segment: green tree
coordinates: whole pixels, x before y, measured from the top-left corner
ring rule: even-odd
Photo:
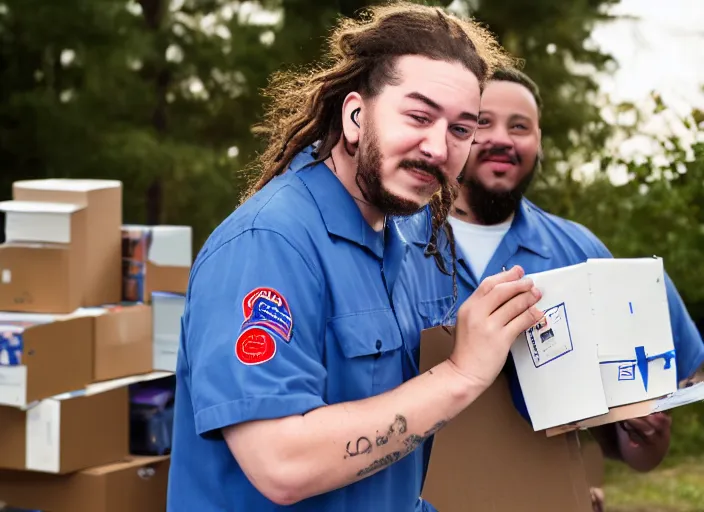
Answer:
[[[196,246],[236,206],[247,176],[240,171],[261,147],[250,131],[263,112],[260,91],[274,70],[319,60],[327,32],[340,13],[348,15],[373,2],[361,0],[268,0],[239,3],[226,0],[65,0],[59,3],[40,0],[0,0],[0,196],[8,197],[12,180],[47,176],[117,178],[125,184],[124,221],[143,223],[184,223],[196,227]],[[602,140],[606,131],[588,97],[596,86],[589,77],[576,75],[569,63],[589,63],[600,70],[608,57],[584,48],[593,23],[603,18],[602,9],[617,0],[585,0],[563,3],[540,0],[527,9],[521,0],[470,1],[455,0],[453,7],[475,8],[472,14],[488,24],[510,51],[526,60],[526,70],[539,82],[546,99],[544,126],[547,161],[543,181],[554,188],[555,164],[579,153],[589,154]],[[558,181],[563,190],[569,190],[569,175]],[[536,194],[547,187],[541,182],[536,188]],[[552,208],[566,210],[561,203]]]
[[[612,19],[606,10],[619,0],[578,0],[567,2],[554,2],[550,0],[531,2],[529,7],[525,2],[511,1],[465,0],[471,14],[489,26],[507,50],[524,61],[524,69],[539,85],[544,102],[544,113],[541,124],[545,157],[544,167],[535,189],[540,190],[571,179],[570,173],[558,174],[556,170],[557,163],[575,160],[589,160],[603,145],[610,132],[609,126],[602,119],[594,98],[599,86],[593,77],[593,73],[604,71],[612,58],[587,44],[594,25]],[[552,204],[552,209],[560,210],[560,205]]]
[[[677,116],[657,95],[653,95],[652,110],[634,114],[635,123],[624,131],[625,138],[637,133],[642,141],[647,140],[651,143],[642,145],[653,148],[649,152],[634,159],[605,154],[601,161],[602,171],[579,187],[579,193],[574,195],[567,216],[590,227],[618,257],[641,257],[655,255],[663,257],[666,269],[674,281],[694,318],[704,322],[704,273],[698,269],[704,249],[704,115],[696,110],[685,116]],[[626,173],[627,182],[614,187],[606,171],[619,168]],[[648,136],[644,126],[644,120],[659,121],[658,131]],[[634,106],[626,104],[621,112],[633,112]],[[678,131],[666,121],[679,125]]]

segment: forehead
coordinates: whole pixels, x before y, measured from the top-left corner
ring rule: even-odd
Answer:
[[[504,81],[490,81],[486,86],[481,98],[481,113],[492,113],[496,115],[521,115],[533,119],[538,119],[538,109],[536,101],[529,89],[522,85],[517,83]]]
[[[477,77],[460,63],[435,60],[420,56],[409,55],[398,58],[395,67],[395,73],[398,79],[393,86],[389,88],[389,93],[402,99],[409,93],[417,92],[433,100],[444,108],[457,112],[465,110],[476,114],[481,93]]]

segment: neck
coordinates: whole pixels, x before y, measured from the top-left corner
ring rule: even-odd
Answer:
[[[376,207],[366,201],[355,179],[357,170],[356,167],[355,159],[346,152],[340,141],[333,149],[329,158],[325,160],[325,164],[332,170],[348,192],[350,193],[367,223],[376,231],[383,230],[385,223],[385,214]]]
[[[479,220],[472,210],[467,200],[466,194],[461,192],[455,200],[451,210],[450,215],[455,218],[472,224],[481,225],[490,225]],[[498,222],[495,224],[500,224],[509,220],[514,215],[512,214]]]

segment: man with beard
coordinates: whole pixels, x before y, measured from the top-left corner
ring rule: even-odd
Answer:
[[[584,226],[545,212],[523,197],[540,166],[541,158],[541,137],[540,122],[542,103],[538,88],[528,76],[516,69],[499,69],[492,76],[482,94],[480,117],[474,146],[460,179],[461,187],[448,221],[457,247],[457,305],[471,294],[486,277],[517,264],[528,273],[536,273],[580,263],[590,258],[613,257],[602,242]],[[669,446],[671,419],[661,413],[592,430],[607,456],[620,459],[636,470],[647,471],[657,466],[665,456]],[[416,250],[405,265],[400,282],[404,286],[410,272],[419,273],[424,264],[430,277],[421,277],[423,293],[418,302],[422,307],[417,317],[422,324],[417,328],[429,328],[451,318],[452,277],[438,272],[422,251]],[[679,295],[670,278],[666,275],[666,285],[677,363],[678,379],[684,384],[704,362],[704,344]],[[427,215],[417,214],[400,223],[400,230],[418,247],[428,252],[428,226],[432,225]],[[516,407],[525,418],[529,418],[510,355],[507,370]],[[451,261],[449,250],[431,243],[431,250],[443,252],[447,261]],[[600,490],[593,493],[601,497]]]
[[[420,492],[423,442],[475,400],[496,379],[516,335],[542,319],[535,306],[540,294],[518,267],[491,277],[459,308],[453,356],[420,376],[410,372],[408,340],[419,334],[402,328],[398,317],[413,311],[410,302],[391,299],[406,246],[387,216],[412,213],[429,204],[438,226],[451,208],[452,184],[466,162],[476,127],[481,89],[494,63],[508,61],[486,30],[433,8],[403,3],[370,10],[362,21],[345,20],[332,32],[329,64],[308,73],[279,76],[271,86],[273,100],[263,128],[270,146],[258,161],[262,173],[251,194],[210,236],[193,264],[182,322],[178,359],[174,432],[167,511],[325,511],[414,511]]]

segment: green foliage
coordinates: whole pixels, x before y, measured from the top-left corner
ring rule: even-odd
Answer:
[[[591,180],[579,181],[566,179],[555,186],[537,193],[537,202],[551,211],[579,222],[590,228],[607,246],[616,257],[638,257],[656,255],[663,257],[667,269],[695,319],[704,319],[704,272],[697,271],[704,249],[704,139],[700,139],[696,112],[686,116],[678,116],[655,94],[651,110],[636,116],[648,120],[658,119],[661,126],[655,134],[648,136],[642,123],[638,122],[622,131],[625,138],[638,133],[642,145],[651,148],[651,156],[625,158],[614,155],[615,148],[607,148],[600,157],[602,172],[598,172]],[[626,174],[628,181],[615,187],[610,180],[607,170],[619,169]],[[675,136],[665,120],[674,118],[680,126],[679,135]],[[558,195],[562,199],[557,208],[550,198]],[[684,143],[683,139],[689,139],[692,143]]]
[[[479,20],[486,23],[510,52],[525,61],[524,71],[532,77],[540,88],[544,102],[543,117],[541,121],[545,160],[541,181],[546,181],[555,174],[555,164],[579,156],[587,160],[603,146],[611,129],[602,119],[592,97],[599,88],[592,75],[605,69],[611,57],[591,48],[587,42],[595,23],[608,21],[606,9],[619,0],[578,0],[567,2],[557,2],[545,0],[530,3],[529,9],[524,2],[482,0],[473,14]]]
[[[250,130],[263,113],[260,91],[273,71],[318,60],[328,31],[339,14],[349,15],[374,2],[362,0],[269,0],[239,3],[222,0],[63,0],[59,3],[40,0],[0,0],[0,197],[9,197],[12,180],[48,176],[118,178],[125,184],[125,222],[186,223],[194,226],[197,246],[236,205],[247,177],[240,171],[261,148]],[[564,59],[601,66],[606,58],[584,49],[583,43],[602,7],[616,0],[581,1],[563,4],[542,0],[527,10],[520,0],[482,1],[475,15],[487,23],[510,49],[528,61],[527,69],[543,88],[547,103],[544,125],[550,162],[581,148],[600,143],[601,132],[581,129],[596,118],[586,95],[594,86],[590,78],[573,76]],[[563,136],[575,130],[587,137],[578,144]],[[261,6],[284,17],[261,18]],[[568,94],[556,93],[566,86],[578,88]],[[545,51],[552,42],[556,52]]]

